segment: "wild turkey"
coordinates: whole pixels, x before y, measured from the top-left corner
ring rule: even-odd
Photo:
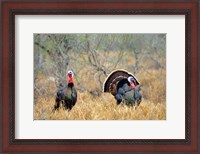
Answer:
[[[66,73],[66,78],[68,78],[68,84],[65,86],[64,87],[61,83],[61,87],[57,92],[55,101],[54,110],[55,110],[59,108],[61,103],[63,103],[63,107],[64,105],[65,109],[67,109],[71,110],[74,105],[76,104],[77,98],[77,92],[74,86],[73,79],[73,73],[72,71],[68,71],[67,75]]]
[[[135,105],[135,102],[139,105],[142,99],[142,96],[140,92],[139,91],[138,85],[140,84],[133,74],[130,73],[125,70],[116,70],[112,72],[111,72],[106,79],[103,85],[103,92],[108,92],[112,94],[115,98],[117,102],[117,104],[120,104],[122,102],[126,104],[127,105]]]

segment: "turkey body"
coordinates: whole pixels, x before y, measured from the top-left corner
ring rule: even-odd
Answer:
[[[75,88],[73,83],[68,83],[68,85],[60,88],[57,93],[56,95],[55,104],[54,108],[55,110],[59,108],[61,103],[62,103],[65,109],[67,109],[71,110],[76,103],[77,99],[77,92]]]
[[[128,90],[130,91],[126,91],[122,88],[119,88],[117,94],[116,93],[115,98],[117,102],[117,104],[123,103],[127,105],[135,105],[136,102],[139,105],[141,103],[142,97],[141,93],[140,93],[138,88],[132,89]]]
[[[115,70],[117,71],[113,71],[107,78],[104,83],[103,91],[106,92],[108,92],[112,94],[116,100],[117,105],[118,104],[123,103],[129,106],[132,106],[136,104],[136,103],[139,105],[142,99],[142,96],[140,92],[138,87],[139,83],[135,77],[130,73],[125,70]],[[134,85],[137,87],[133,88],[132,88],[129,81],[128,82],[128,77],[130,77],[130,76],[134,78]]]
[[[130,105],[135,105],[136,102],[139,105],[142,99],[142,96],[140,92],[139,93],[139,88],[137,87],[134,89],[131,88],[130,84],[125,82],[121,87],[118,87],[117,92],[115,96],[115,98],[117,102],[117,104],[119,104],[123,102],[124,104],[128,105],[132,106]]]

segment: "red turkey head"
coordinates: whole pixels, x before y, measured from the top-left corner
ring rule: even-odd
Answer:
[[[69,80],[69,83],[73,83],[73,75],[74,75],[72,71],[71,70],[67,72],[69,73],[66,74],[66,76]]]
[[[131,76],[127,78],[129,79],[128,80],[133,90],[134,88],[135,90],[135,86],[134,82],[135,84],[135,79]]]

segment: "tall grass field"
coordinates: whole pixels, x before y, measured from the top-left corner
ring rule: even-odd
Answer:
[[[45,77],[41,77],[38,82],[41,82],[42,86],[47,90],[43,93],[49,93],[49,96],[43,97],[35,98],[34,113],[34,119],[37,120],[165,120],[166,118],[166,94],[165,86],[165,82],[159,78],[165,79],[165,72],[161,72],[163,77],[160,76],[160,72],[153,71],[154,76],[146,74],[143,75],[143,78],[140,78],[141,90],[143,97],[142,101],[140,105],[135,107],[129,107],[125,105],[121,104],[116,106],[116,101],[113,96],[109,93],[101,93],[100,96],[94,96],[88,92],[78,92],[78,99],[76,104],[71,111],[65,110],[62,106],[58,111],[53,112],[53,108],[55,103],[55,94],[57,89],[55,83],[50,80],[46,80]]]

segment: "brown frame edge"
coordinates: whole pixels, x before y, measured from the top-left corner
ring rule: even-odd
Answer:
[[[9,66],[9,57],[8,53],[12,50],[14,43],[10,35],[10,31],[12,28],[12,24],[10,24],[10,17],[12,17],[12,13],[17,13],[15,12],[5,12],[10,9],[14,10],[21,9],[24,5],[24,12],[22,11],[21,13],[27,13],[26,8],[27,7],[30,9],[34,7],[42,10],[43,8],[55,9],[53,5],[50,5],[50,0],[43,1],[49,3],[47,4],[38,2],[29,3],[24,3],[18,2],[18,4],[13,1],[9,2],[5,1],[5,6],[3,0],[3,8],[1,13],[3,13],[2,20],[3,27],[1,30],[2,35],[1,35],[3,42],[1,42],[2,51],[3,51],[0,55],[2,62],[0,69],[2,78],[0,84],[2,85],[1,92],[1,102],[0,107],[2,106],[0,114],[2,112],[0,120],[2,120],[2,134],[3,152],[41,151],[53,151],[82,152],[139,152],[171,152],[169,151],[185,153],[183,152],[196,153],[200,152],[200,148],[197,144],[197,137],[200,134],[198,129],[198,135],[197,134],[197,112],[200,108],[197,108],[197,99],[199,87],[198,80],[198,70],[200,63],[197,58],[198,57],[197,48],[198,42],[197,34],[195,34],[198,30],[196,21],[198,17],[197,14],[199,3],[196,1],[192,1],[179,3],[178,1],[173,1],[173,5],[169,0],[167,3],[160,3],[154,4],[153,2],[145,3],[137,3],[137,5],[133,2],[135,7],[144,7],[144,9],[158,9],[160,6],[164,8],[166,4],[174,10],[174,5],[179,5],[180,8],[192,9],[191,30],[191,47],[191,51],[193,51],[191,54],[191,58],[193,61],[191,68],[194,73],[191,76],[192,80],[191,89],[195,89],[191,102],[196,102],[196,105],[191,105],[191,109],[190,113],[192,114],[191,123],[194,127],[191,127],[191,139],[190,143],[186,144],[181,140],[175,145],[171,145],[170,142],[166,144],[161,142],[165,140],[152,140],[132,143],[132,145],[127,139],[124,144],[123,141],[121,143],[114,140],[108,143],[105,142],[109,140],[99,140],[98,144],[94,144],[90,143],[96,140],[92,140],[85,144],[83,143],[88,140],[78,140],[81,141],[77,144],[74,144],[72,140],[55,140],[51,142],[50,140],[42,140],[38,141],[28,140],[17,140],[10,138],[12,135],[9,128],[13,124],[9,121],[13,119],[9,115],[10,111],[9,102],[9,98],[10,89],[9,81],[10,75],[9,69],[13,66]],[[80,2],[72,3],[70,2],[66,4],[71,6],[69,7],[74,7],[75,11],[77,9],[89,8],[104,7],[105,10],[113,6],[113,1],[104,3],[102,2],[96,2],[88,3]],[[124,6],[127,9],[131,9],[132,5],[130,0],[127,3],[123,4],[118,0],[118,4],[114,5],[114,9],[119,9]],[[51,14],[50,11],[44,11],[43,14]],[[62,8],[64,6],[58,5]],[[8,44],[11,43],[12,45]]]

